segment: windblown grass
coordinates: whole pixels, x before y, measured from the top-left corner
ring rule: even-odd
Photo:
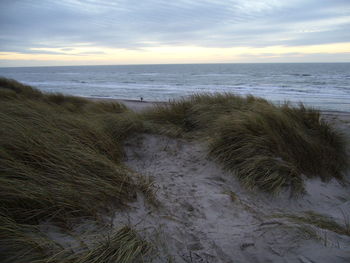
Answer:
[[[98,124],[82,117],[60,113],[38,102],[19,102],[15,103],[11,102],[2,102],[0,106],[0,143],[1,147],[0,156],[1,177],[0,189],[0,196],[3,208],[12,213],[17,220],[21,217],[25,220],[37,218],[66,218],[70,213],[94,215],[93,209],[112,199],[122,204],[133,196],[135,187],[126,170],[120,163],[122,151],[117,139],[113,137]],[[118,129],[119,136],[123,136],[122,129]],[[130,130],[126,126],[125,131]],[[95,205],[91,206],[92,201]]]
[[[258,188],[268,192],[277,193],[285,186],[290,186],[295,193],[303,192],[303,176],[313,177],[317,176],[326,181],[332,178],[341,179],[343,171],[347,168],[347,159],[345,145],[345,139],[327,123],[321,119],[320,112],[303,106],[293,107],[287,104],[276,106],[263,99],[251,96],[243,97],[227,94],[202,95],[196,95],[186,99],[155,107],[144,114],[144,118],[154,124],[154,130],[158,132],[166,130],[166,134],[181,136],[186,136],[190,134],[207,138],[210,142],[210,155],[219,161],[227,169],[235,173],[244,185],[250,188]]]
[[[50,256],[50,253],[57,253],[58,249],[55,247],[54,243],[48,239],[42,234],[37,226],[22,224],[17,223],[15,220],[5,214],[0,214],[0,257],[3,263],[22,262],[34,262]]]
[[[70,262],[83,263],[115,262],[145,262],[145,256],[148,256],[151,251],[151,245],[140,238],[140,237],[134,230],[127,226],[126,226],[104,237],[99,242],[95,242],[92,247],[84,250],[79,253],[73,255],[73,260]]]
[[[121,161],[123,156],[122,143],[125,138],[143,129],[142,124],[134,113],[117,103],[95,103],[84,99],[58,94],[44,94],[35,89],[12,80],[0,78],[0,187],[1,237],[8,242],[0,248],[0,258],[13,262],[30,262],[41,259],[46,260],[58,249],[51,249],[54,244],[41,237],[37,226],[43,221],[58,222],[66,225],[70,220],[84,217],[97,218],[100,212],[112,207],[122,207],[135,198],[136,190],[142,188]],[[118,262],[132,262],[132,246],[129,255]],[[132,236],[130,231],[130,235],[122,235],[123,239]],[[78,262],[95,262],[90,256],[88,261]],[[123,250],[123,243],[118,242],[119,246]],[[113,242],[122,236],[116,235]],[[109,262],[107,254],[104,262]],[[131,245],[126,240],[125,246]]]
[[[22,224],[17,223],[7,216],[0,216],[0,232],[1,236],[0,243],[0,256],[3,263],[24,262],[66,263],[119,262],[123,263],[138,262],[147,262],[151,257],[152,246],[141,238],[133,229],[127,226],[105,233],[87,237],[79,240],[79,244],[72,247],[63,246],[49,238],[46,234],[41,232],[39,227],[34,225]]]
[[[36,89],[30,86],[20,83],[15,80],[0,77],[0,98],[17,98],[19,97],[31,99],[40,99],[44,97],[43,93]]]
[[[194,95],[186,99],[171,102],[168,104],[161,104],[157,105],[152,109],[146,111],[143,115],[146,120],[151,121],[155,128],[163,131],[171,135],[183,136],[187,133],[196,132],[202,130],[206,130],[214,126],[214,123],[217,119],[220,116],[238,111],[249,110],[261,104],[265,105],[269,105],[269,102],[263,99],[251,96],[243,97],[228,93],[221,94],[219,93],[214,95],[206,94]]]
[[[275,215],[275,217],[286,218],[294,222],[299,223],[306,224],[325,230],[331,231],[341,235],[345,235],[350,236],[350,228],[346,221],[344,225],[340,224],[330,217],[310,211],[306,212],[302,213],[304,214],[296,215],[290,214],[282,215],[284,214],[279,215]]]

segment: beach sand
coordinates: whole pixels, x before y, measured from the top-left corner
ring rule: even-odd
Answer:
[[[101,98],[88,98],[88,99],[93,101],[108,102],[116,102],[124,104],[126,106],[134,111],[139,112],[140,112],[148,108],[150,108],[156,105],[160,105],[168,103],[166,102],[160,102],[146,101],[130,100],[115,99]]]

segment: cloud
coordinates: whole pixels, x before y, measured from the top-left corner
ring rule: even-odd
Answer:
[[[0,52],[11,52],[34,53],[33,48],[61,48],[61,53],[66,54],[72,48],[79,46],[137,49],[141,49],[156,46],[182,46],[221,47],[226,48],[243,46],[254,47],[262,47],[276,45],[308,45],[346,42],[350,42],[350,0],[312,0],[308,1],[296,0],[285,1],[281,0],[228,0],[224,1],[214,0],[205,0],[201,1],[189,0],[166,1],[162,0],[122,0],[118,1],[96,0],[67,0],[55,1],[51,0],[43,1],[25,0],[21,1],[11,0],[3,0],[0,4]]]

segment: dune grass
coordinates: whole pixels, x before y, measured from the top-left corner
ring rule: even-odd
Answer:
[[[310,225],[321,229],[331,231],[336,233],[340,235],[345,235],[350,236],[350,228],[347,221],[346,220],[344,224],[339,224],[338,222],[334,221],[334,219],[328,216],[323,215],[312,211],[308,211],[298,215],[288,214],[282,215],[284,214],[279,214],[274,216],[274,217],[281,218],[286,218],[293,222],[298,223]]]
[[[152,128],[158,132],[163,132],[166,134],[178,136],[182,137],[192,133],[196,133],[199,131],[206,131],[213,126],[218,117],[224,115],[238,111],[249,110],[261,104],[269,104],[269,102],[263,99],[252,96],[243,97],[228,93],[219,93],[214,95],[210,94],[199,94],[188,97],[190,98],[173,101],[167,104],[161,104],[157,105],[152,109],[145,111],[143,115],[146,121],[151,121],[153,126]]]
[[[20,262],[56,262],[48,260],[53,256],[63,252],[65,250],[61,246],[50,239],[43,233],[42,233],[37,225],[29,224],[22,224],[15,221],[15,220],[4,213],[0,214],[0,254],[1,262],[5,263]]]
[[[55,263],[66,263],[119,262],[123,263],[136,262],[148,262],[151,257],[152,246],[141,238],[135,230],[128,226],[125,226],[119,229],[93,235],[78,240],[78,244],[72,247],[64,246],[53,240],[45,233],[41,232],[40,228],[35,225],[23,224],[19,224],[7,216],[0,214],[0,232],[1,236],[0,243],[0,248],[1,262],[5,263],[22,262]]]
[[[67,261],[65,262],[88,263],[113,262],[145,262],[145,257],[149,257],[152,250],[151,245],[140,238],[140,237],[133,229],[128,226],[126,226],[120,229],[100,238],[99,242],[95,242],[91,248],[88,247],[80,252],[72,255],[72,260]]]
[[[71,219],[88,218],[98,218],[99,214],[111,208],[122,207],[135,198],[137,190],[142,188],[129,170],[122,163],[123,152],[122,143],[125,138],[143,129],[142,124],[137,115],[117,103],[96,103],[80,98],[58,94],[44,94],[33,88],[11,80],[0,78],[0,205],[1,221],[0,236],[6,241],[0,249],[0,258],[9,262],[31,262],[35,260],[47,260],[61,249],[51,241],[42,237],[38,227],[41,222],[51,222],[68,226]],[[120,236],[126,243],[118,243],[120,248],[132,244],[125,238],[134,236],[130,231],[121,235],[116,235],[113,242],[117,242]],[[129,254],[123,262],[132,262],[132,246]],[[95,262],[90,256],[86,261],[82,260],[77,262]],[[104,262],[109,262],[107,254]]]
[[[206,138],[209,142],[209,154],[227,169],[236,174],[243,184],[249,188],[257,188],[272,193],[277,193],[285,186],[289,186],[295,194],[303,192],[303,177],[319,177],[325,181],[335,178],[341,180],[343,172],[348,165],[344,138],[328,124],[322,120],[319,111],[305,107],[301,104],[293,107],[286,103],[279,106],[273,104],[263,99],[250,96],[243,97],[230,94],[204,94],[173,102],[167,105],[160,105],[144,113],[144,118],[148,121],[154,123],[154,131],[177,136],[193,136],[197,138]]]

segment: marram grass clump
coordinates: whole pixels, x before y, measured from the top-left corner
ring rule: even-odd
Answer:
[[[303,188],[303,180],[302,176],[313,177],[317,176],[326,181],[332,178],[340,179],[347,164],[345,144],[345,140],[338,134],[325,122],[321,119],[318,111],[306,109],[302,106],[293,109],[286,105],[280,107],[261,107],[259,111],[253,111],[241,112],[221,117],[216,123],[214,137],[210,146],[210,153],[222,163],[228,169],[234,171],[244,184],[250,188],[257,187],[268,192],[278,192],[283,186],[290,185],[295,192],[301,192]]]
[[[310,211],[307,211],[300,214],[294,215],[296,214],[279,214],[273,215],[273,217],[280,218],[284,218],[296,223],[310,225],[316,227],[320,229],[334,232],[340,235],[345,235],[350,236],[350,227],[349,223],[348,218],[346,218],[344,213],[344,222],[340,223],[336,221],[331,217]]]
[[[166,130],[167,134],[179,136],[190,136],[209,140],[209,153],[227,169],[236,174],[243,184],[249,188],[258,188],[267,192],[278,193],[283,187],[288,186],[296,193],[303,192],[303,177],[318,177],[326,181],[332,178],[342,180],[342,175],[348,164],[344,137],[321,118],[319,111],[307,108],[302,105],[295,107],[285,104],[278,106],[263,99],[251,96],[243,97],[230,94],[197,95],[165,105],[160,105],[146,112],[143,117],[154,124],[154,130],[158,132]]]
[[[186,136],[191,133],[196,133],[199,131],[206,131],[215,125],[214,123],[220,116],[239,111],[243,111],[250,110],[260,105],[270,105],[270,103],[263,99],[252,96],[243,97],[228,93],[218,94],[213,95],[209,94],[197,94],[185,99],[181,99],[177,101],[173,101],[167,104],[160,104],[142,114],[146,121],[150,121],[153,125],[153,130],[162,131],[166,134],[180,136]]]
[[[63,262],[89,263],[110,262],[122,262],[120,263],[129,262],[148,262],[151,257],[152,247],[149,243],[144,241],[133,229],[126,225],[125,227],[101,237],[91,245],[86,247],[86,248],[78,253],[73,255],[70,261],[67,260]]]
[[[62,259],[54,261],[54,255],[65,253],[64,249],[41,233],[39,224],[46,222],[69,227],[73,221],[85,218],[98,219],[101,212],[105,213],[110,208],[122,207],[135,198],[136,190],[142,188],[131,172],[122,163],[123,152],[122,145],[124,139],[135,132],[142,131],[143,126],[137,115],[117,103],[96,103],[80,98],[58,94],[45,94],[33,88],[8,79],[0,78],[0,206],[1,224],[0,231],[1,239],[7,241],[0,247],[0,258],[5,262],[62,262]],[[122,241],[134,235],[130,230],[122,234],[114,235],[113,244],[119,244],[111,253],[111,259],[118,258],[119,262],[132,262],[134,254],[143,252],[135,245]],[[90,253],[83,257],[69,262],[95,262]],[[127,247],[128,256],[118,255],[118,251],[123,252]],[[109,263],[109,254],[102,259]],[[139,250],[133,252],[133,248]]]

